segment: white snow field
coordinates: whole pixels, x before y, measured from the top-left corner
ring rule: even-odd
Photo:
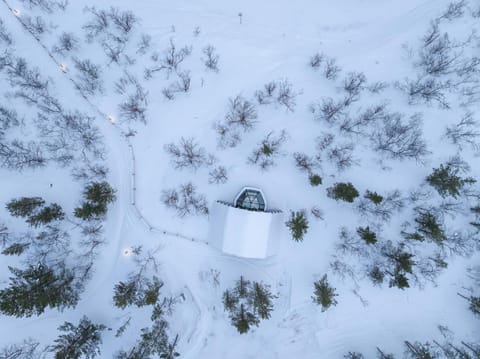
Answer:
[[[33,337],[43,349],[59,336],[58,327],[66,321],[76,324],[83,315],[110,328],[102,333],[101,358],[114,358],[119,350],[129,350],[139,340],[142,328],[151,326],[151,306],[116,308],[112,299],[115,285],[137,269],[132,248],[142,246],[142,253],[150,253],[158,265],[147,273],[162,279],[161,296],[176,298],[172,312],[165,312],[170,339],[178,334],[180,358],[259,359],[309,358],[336,359],[354,350],[374,359],[377,346],[401,359],[405,342],[444,340],[437,326],[448,326],[457,341],[480,344],[480,318],[471,312],[467,301],[457,294],[480,295],[467,270],[480,265],[479,234],[469,223],[474,220],[469,208],[480,205],[479,183],[473,184],[469,193],[444,199],[424,181],[433,169],[457,155],[469,165],[468,176],[480,180],[480,135],[459,148],[445,136],[446,128],[459,122],[468,111],[480,122],[480,70],[469,75],[473,95],[455,83],[460,72],[446,71],[435,77],[456,88],[445,90],[445,98],[411,101],[400,88],[406,78],[416,79],[423,69],[418,63],[418,49],[434,18],[453,43],[456,61],[480,55],[480,16],[479,1],[466,0],[460,17],[442,17],[451,0],[267,0],[261,1],[179,0],[174,2],[146,0],[70,0],[65,8],[46,12],[32,0],[1,0],[0,19],[13,40],[10,46],[0,40],[0,54],[7,50],[24,59],[47,80],[53,95],[65,108],[89,114],[104,147],[104,156],[85,155],[109,168],[106,179],[116,191],[116,199],[102,224],[105,242],[96,249],[93,271],[75,308],[47,309],[40,315],[21,318],[0,314],[0,348]],[[292,211],[306,210],[309,226],[302,242],[293,241],[286,225],[277,237],[278,254],[261,260],[224,254],[208,235],[212,211],[217,200],[230,202],[245,185],[262,189],[271,208],[280,209],[286,222]],[[72,179],[72,168],[83,165],[78,148],[74,162],[64,167],[52,159],[43,167],[19,170],[0,167],[0,225],[19,236],[32,231],[23,220],[10,216],[4,205],[13,198],[35,196],[61,204],[68,216],[62,228],[71,235],[74,253],[83,236],[73,212],[80,202],[85,181]],[[364,134],[344,131],[335,123],[316,118],[323,98],[344,99],[343,81],[350,72],[365,73],[366,83],[356,98],[342,110],[341,119],[356,118],[374,105],[384,105],[389,113],[401,113],[418,125],[426,145],[425,154],[395,159],[386,151],[375,150],[370,138],[382,128],[380,123],[363,127]],[[448,266],[430,281],[426,271],[409,276],[410,288],[389,287],[388,279],[380,286],[373,285],[365,272],[374,257],[339,248],[341,227],[355,234],[356,227],[368,225],[379,233],[379,242],[403,243],[421,262],[442,253]],[[269,284],[275,297],[273,315],[245,334],[239,334],[224,310],[221,294],[241,277]],[[84,26],[92,17],[91,6],[98,10],[112,7],[133,12],[138,19],[115,61],[99,35],[87,42]],[[441,216],[450,237],[469,236],[464,254],[428,241],[416,243],[402,237],[401,232],[414,230],[415,208],[452,205]],[[49,136],[38,131],[37,107],[12,94],[15,90],[4,73],[0,71],[0,105],[14,108],[26,123],[3,136],[0,122],[0,145],[16,138],[41,142]],[[224,122],[230,100],[239,95],[255,104],[257,116],[247,131],[240,130],[241,140],[236,146],[220,146],[215,125]],[[367,189],[385,195],[399,189],[404,205],[387,220],[361,214],[358,205]],[[186,214],[164,205],[165,192],[191,182],[203,197],[210,214],[203,207]],[[119,90],[121,79],[135,78],[146,95],[144,121],[128,120],[119,107],[137,87]],[[192,139],[204,151],[197,168],[175,164],[167,150],[169,144],[180,144],[181,139]],[[295,97],[290,109],[275,100],[266,105],[258,104],[254,94],[271,81],[290,85]],[[338,304],[324,311],[313,302],[314,282],[325,274],[336,291]],[[82,82],[74,61],[89,59],[101,69],[99,79],[102,88],[89,91],[75,87]],[[279,140],[279,149],[264,168],[248,159],[268,135]],[[352,204],[327,197],[327,189],[338,182],[351,182],[361,194]],[[322,185],[311,186],[307,173],[296,168],[293,153],[305,153],[319,161],[312,171],[322,176]],[[335,163],[335,153],[318,147],[318,137],[334,134],[333,146],[346,146],[352,156],[350,164]],[[23,267],[30,257],[0,255],[0,290],[9,285],[9,266]],[[324,76],[325,61],[316,70],[308,62],[317,52],[335,60],[341,71],[334,80]],[[188,54],[174,69],[160,68],[165,51],[172,43],[180,53],[185,46]],[[52,51],[62,32],[74,33],[78,40],[78,48],[64,52]],[[28,16],[44,18],[46,29],[35,38],[22,24]],[[218,72],[205,68],[203,48],[211,44],[219,56]],[[226,182],[215,183],[210,172],[223,165],[228,175]],[[120,338],[114,334],[129,316],[132,322]],[[375,93],[366,87],[382,81],[389,86]],[[149,46],[139,50],[142,33],[151,37]],[[182,91],[182,76],[191,77],[187,91]],[[321,208],[322,218],[315,218],[310,209]],[[256,231],[249,227],[238,229],[253,237]],[[247,253],[263,253],[263,249],[247,247]],[[345,263],[343,272],[331,264]],[[414,190],[419,192],[417,200],[412,200]],[[472,131],[480,132],[478,121]]]

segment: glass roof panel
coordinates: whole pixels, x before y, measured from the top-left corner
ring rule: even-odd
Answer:
[[[241,208],[245,209],[250,210],[265,211],[265,202],[260,192],[255,190],[249,189],[245,189],[238,198],[235,206]]]

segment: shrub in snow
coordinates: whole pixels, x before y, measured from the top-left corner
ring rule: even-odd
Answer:
[[[391,158],[401,160],[411,158],[419,161],[429,153],[423,137],[421,116],[418,114],[411,116],[408,122],[404,121],[402,114],[396,113],[386,115],[375,131],[369,136],[375,150]]]
[[[179,217],[184,217],[187,215],[198,214],[207,215],[209,212],[205,195],[197,194],[196,187],[190,182],[181,185],[179,189],[170,189],[162,191],[161,199],[165,206],[168,208],[174,209]]]
[[[327,189],[327,196],[333,199],[338,200],[342,200],[351,203],[359,196],[359,194],[355,187],[349,182],[347,183],[337,183]]]
[[[336,59],[332,58],[326,58],[325,63],[324,71],[323,73],[326,79],[331,80],[335,80],[338,76],[341,70],[341,69],[337,64],[337,63]]]
[[[207,159],[207,153],[205,149],[198,144],[194,138],[184,138],[182,137],[178,145],[174,143],[169,143],[164,146],[165,150],[171,157],[171,162],[175,169],[183,169],[187,168],[191,169],[195,171],[202,167],[206,163]]]
[[[309,63],[312,68],[316,70],[317,69],[322,65],[325,56],[322,52],[322,54],[318,53],[315,53],[310,59]]]
[[[309,181],[311,186],[318,186],[322,184],[322,177],[317,174],[313,174],[313,173],[309,175]]]
[[[54,340],[54,344],[49,347],[49,351],[54,352],[55,354],[55,359],[65,359],[94,358],[101,354],[100,347],[102,343],[101,334],[107,327],[102,324],[96,324],[92,322],[85,316],[83,316],[77,325],[67,322],[59,326],[58,330],[64,333]]]
[[[347,95],[344,100],[345,106],[348,106],[354,102],[358,101],[361,92],[365,87],[366,77],[363,73],[359,72],[349,72],[343,81],[343,89]]]
[[[456,125],[448,126],[446,129],[445,136],[455,145],[462,151],[464,145],[468,144],[472,149],[476,151],[480,150],[480,134],[479,125],[477,121],[473,118],[473,112],[467,112]]]
[[[80,60],[76,58],[73,59],[75,68],[77,71],[77,77],[79,89],[80,90],[90,95],[94,95],[99,93],[103,93],[104,89],[103,87],[102,72],[100,65],[93,64],[89,59],[84,60]]]
[[[2,43],[7,46],[9,46],[13,44],[13,40],[11,34],[6,28],[2,19],[0,19],[0,43]]]
[[[226,167],[222,166],[218,166],[213,169],[209,172],[209,180],[208,180],[210,184],[223,184],[227,182],[228,180],[228,176]]]
[[[258,148],[254,150],[248,159],[248,162],[252,164],[259,165],[262,170],[267,170],[275,165],[275,159],[281,156],[280,148],[287,139],[287,134],[283,129],[278,136],[273,136],[274,132],[271,132],[259,143]]]
[[[59,53],[63,56],[64,56],[68,53],[69,53],[78,49],[79,45],[79,39],[72,33],[63,32],[59,37],[56,45],[53,46],[53,52]]]
[[[255,281],[251,282],[245,279],[241,275],[234,288],[226,290],[223,294],[223,300],[224,308],[229,314],[232,325],[235,326],[240,334],[248,333],[252,326],[258,326],[261,320],[269,319],[273,310],[273,299],[277,297],[270,292],[270,286]]]
[[[329,284],[326,273],[322,278],[314,283],[314,295],[312,298],[315,304],[322,306],[321,307],[322,312],[326,311],[329,307],[337,305],[337,301],[335,297],[339,296],[337,295],[335,289]]]
[[[212,45],[208,45],[202,49],[202,53],[206,56],[202,59],[204,64],[206,68],[212,71],[217,72],[219,71],[218,64],[220,56],[216,53],[216,49]]]
[[[298,242],[303,240],[304,236],[307,232],[308,228],[308,220],[305,211],[291,211],[290,219],[285,223],[289,229],[291,233],[292,239]]]

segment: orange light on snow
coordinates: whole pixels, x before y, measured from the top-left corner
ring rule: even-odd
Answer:
[[[128,247],[129,248],[125,248],[123,251],[123,255],[126,257],[129,257],[132,253],[132,249]]]
[[[16,9],[13,9],[13,14],[18,17],[18,16],[22,15],[21,14],[20,10]]]
[[[60,71],[66,72],[67,70],[67,68],[65,64],[61,63],[59,66],[59,68],[62,70]]]
[[[107,118],[110,123],[115,124],[116,120],[115,119],[112,115],[109,115]]]

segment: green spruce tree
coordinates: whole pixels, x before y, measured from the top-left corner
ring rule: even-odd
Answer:
[[[83,316],[78,325],[75,325],[69,322],[66,322],[58,328],[58,329],[66,334],[61,334],[58,338],[54,340],[54,343],[49,350],[55,353],[55,359],[77,359],[82,358],[91,359],[101,354],[100,347],[102,343],[101,336],[101,332],[105,330],[107,326],[92,323],[87,317]]]
[[[336,183],[331,187],[327,188],[327,196],[338,201],[340,200],[351,203],[359,196],[359,193],[352,183],[348,182],[349,183]]]
[[[326,311],[329,307],[337,305],[337,300],[335,299],[338,295],[333,287],[329,284],[326,273],[322,278],[314,283],[314,295],[312,298],[314,302],[322,307],[322,312]]]
[[[290,219],[285,223],[290,230],[292,237],[296,242],[303,241],[304,235],[306,234],[309,227],[308,220],[305,211],[299,211],[293,212],[292,210]]]
[[[78,293],[74,285],[74,274],[62,266],[55,270],[45,265],[40,264],[34,266],[30,265],[27,269],[23,270],[16,268],[9,267],[10,272],[14,275],[10,279],[10,284],[7,288],[0,290],[0,310],[3,314],[18,317],[29,317],[33,315],[39,315],[43,313],[47,307],[62,310],[67,307],[74,307],[77,303],[79,298]]]

